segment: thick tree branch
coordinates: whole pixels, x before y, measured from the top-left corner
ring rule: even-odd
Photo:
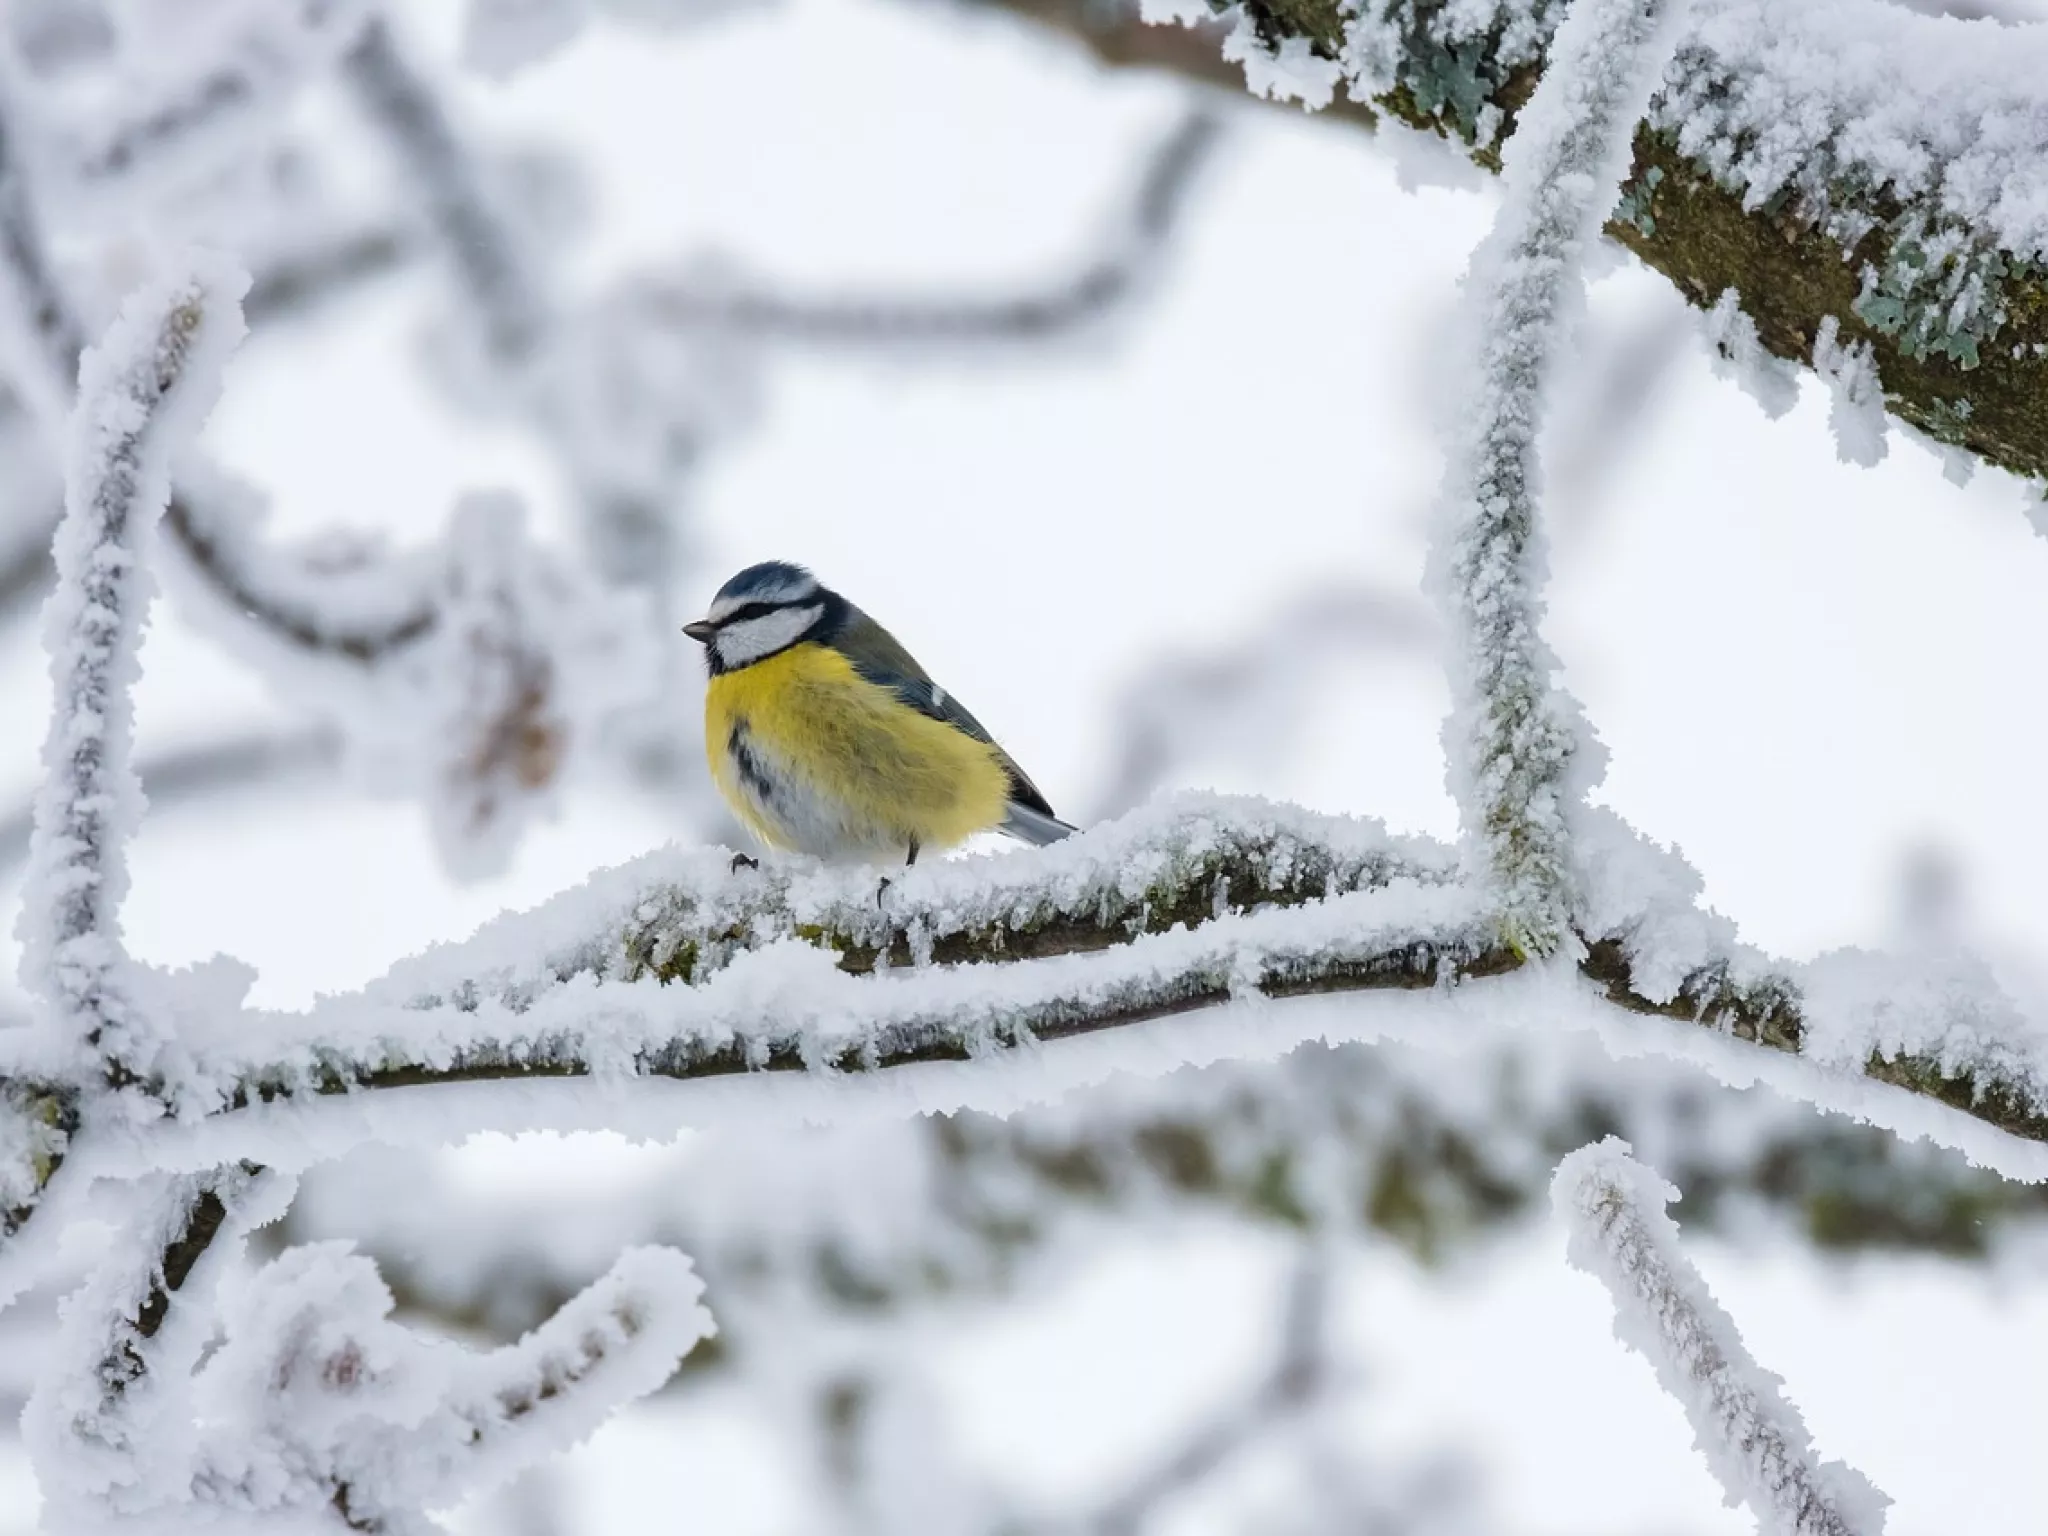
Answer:
[[[1633,167],[1607,231],[1704,310],[1733,288],[1772,355],[1809,367],[1825,320],[1834,319],[1843,344],[1872,346],[1888,410],[1929,436],[2027,478],[2048,479],[2048,272],[2039,236],[2001,227],[2040,195],[2015,183],[2045,161],[2024,136],[2041,120],[2036,89],[2048,75],[2048,42],[2034,30],[1913,16],[1880,4],[1816,8],[1762,1],[1728,10],[1711,36],[1684,43],[1662,95],[1635,136]],[[1532,24],[1543,46],[1561,8],[1488,7],[1484,26],[1458,20],[1477,12],[1399,0],[1372,39],[1384,68],[1363,75],[1364,104],[1338,93],[1330,112],[1368,125],[1382,115],[1445,138],[1486,169],[1499,170],[1498,146],[1545,64],[1519,48]],[[1214,28],[1146,27],[1130,6],[1075,0],[969,0],[1024,16],[1076,39],[1107,64],[1155,67],[1242,90],[1244,73],[1216,50],[1234,16],[1269,47],[1297,42],[1334,75],[1347,53],[1346,8],[1326,0],[1255,0]],[[1874,60],[1869,89],[1854,99],[1830,99],[1825,78],[1811,84],[1784,73],[1794,55]],[[2006,215],[1985,217],[1960,199],[2001,191]],[[1838,15],[1855,28],[1854,38],[1827,33]]]

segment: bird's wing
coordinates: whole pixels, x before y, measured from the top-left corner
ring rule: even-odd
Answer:
[[[992,747],[1010,779],[1011,799],[1057,820],[1048,802],[1020,767],[966,708],[930,678],[918,662],[888,631],[864,613],[849,604],[849,617],[834,643],[864,679],[894,692],[902,701],[926,715],[947,724]]]

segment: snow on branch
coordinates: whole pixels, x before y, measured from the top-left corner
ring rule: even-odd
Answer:
[[[59,1345],[41,1373],[23,1422],[49,1508],[82,1527],[107,1512],[148,1520],[153,1531],[215,1526],[222,1517],[333,1517],[354,1532],[425,1531],[424,1510],[446,1507],[583,1438],[616,1409],[661,1387],[693,1347],[714,1330],[689,1260],[669,1249],[628,1250],[605,1275],[518,1343],[479,1354],[391,1323],[392,1298],[370,1261],[333,1242],[293,1247],[248,1277],[234,1275],[250,1228],[280,1215],[292,1196],[288,1182],[244,1165],[214,1173],[140,1181],[137,1218],[113,1262],[102,1265],[63,1305]]]
[[[1617,1337],[1649,1359],[1663,1388],[1684,1407],[1700,1449],[1731,1503],[1747,1503],[1763,1536],[1879,1536],[1889,1501],[1860,1474],[1840,1463],[1818,1463],[1800,1413],[1779,1393],[1780,1380],[1757,1366],[1734,1324],[1679,1249],[1677,1229],[1664,1208],[1679,1192],[1634,1158],[1627,1143],[1610,1138],[1572,1153],[1559,1164],[1553,1185],[1553,1205],[1569,1230],[1569,1261],[1605,1284],[1615,1304]]]
[[[459,875],[482,874],[501,865],[523,825],[545,806],[568,760],[591,749],[605,720],[653,693],[652,626],[643,605],[582,578],[575,566],[525,536],[521,520],[482,496],[461,505],[441,546],[397,554],[373,540],[336,536],[299,548],[264,537],[262,499],[227,476],[199,463],[183,466],[163,521],[170,536],[168,573],[200,619],[291,692],[294,702],[348,725],[354,760],[377,788],[420,794],[427,802],[439,845]],[[15,298],[46,287],[58,334],[75,333],[75,313],[48,278],[47,247],[24,202]],[[426,86],[401,68],[410,118],[438,125],[448,178],[468,185],[472,171]],[[68,392],[69,365],[49,350],[22,358],[41,404]],[[355,52],[397,58],[373,25]],[[320,17],[346,32],[356,27],[338,9],[318,8]]]
[[[169,553],[181,592],[219,632],[254,633],[274,651],[350,665],[378,663],[418,641],[435,625],[432,560],[394,555],[377,542],[330,535],[319,547],[295,549],[264,538],[262,523],[268,507],[256,491],[225,475],[197,466],[181,476],[164,518],[173,540]]]
[[[1482,959],[1483,934],[1472,898],[1449,882],[1441,859],[1412,858],[1376,824],[1197,801],[1136,816],[1055,857],[906,871],[878,902],[873,874],[775,859],[736,873],[723,849],[656,855],[605,875],[558,904],[490,925],[467,945],[430,953],[358,995],[266,1023],[258,1052],[226,1039],[184,1088],[191,1103],[251,1108],[273,1098],[426,1082],[564,1076],[702,1078],[766,1071],[860,1072],[928,1061],[964,1060],[1250,996],[1383,987],[1420,988]]]
[[[54,548],[59,580],[44,613],[56,704],[44,752],[46,776],[37,807],[23,902],[24,976],[74,1038],[119,1081],[163,1070],[164,1027],[133,994],[117,913],[127,885],[125,845],[140,814],[140,791],[131,765],[132,685],[139,671],[138,648],[151,586],[140,550],[169,497],[170,458],[188,444],[215,400],[227,356],[243,334],[239,302],[248,278],[218,257],[193,255],[178,274],[134,293],[101,343],[84,356],[70,436],[65,512]]]
[[[1473,258],[1471,334],[1479,354],[1471,388],[1459,403],[1459,435],[1450,450],[1435,581],[1451,617],[1454,711],[1445,729],[1453,792],[1480,858],[1498,889],[1505,936],[1516,951],[1546,954],[1563,942],[1576,903],[1568,818],[1598,771],[1577,707],[1551,681],[1558,664],[1540,634],[1544,553],[1538,518],[1536,444],[1551,363],[1582,290],[1582,255],[1614,203],[1628,162],[1630,136],[1670,49],[1671,21],[1679,0],[1574,0],[1551,45],[1551,62],[1502,154],[1505,196],[1492,232]]]
[[[145,1178],[134,1189],[135,1216],[112,1260],[103,1264],[62,1304],[59,1342],[30,1399],[23,1426],[47,1499],[56,1507],[104,1505],[135,1513],[175,1497],[196,1439],[183,1391],[211,1334],[210,1298],[250,1213],[274,1195],[276,1181],[247,1165],[203,1174]]]
[[[222,1309],[227,1338],[190,1387],[202,1437],[181,1502],[252,1516],[337,1514],[349,1530],[377,1533],[436,1529],[420,1519],[581,1441],[616,1410],[663,1387],[686,1354],[715,1331],[689,1259],[667,1248],[638,1248],[622,1253],[610,1271],[518,1343],[480,1353],[415,1334],[391,1320],[392,1298],[372,1263],[339,1241],[292,1248],[232,1289]]]

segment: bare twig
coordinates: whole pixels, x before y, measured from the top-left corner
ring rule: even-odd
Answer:
[[[641,284],[651,311],[672,325],[743,333],[756,338],[822,347],[935,346],[1045,340],[1090,324],[1129,300],[1154,272],[1161,254],[1177,232],[1199,177],[1223,131],[1220,119],[1204,108],[1187,112],[1148,154],[1128,205],[1120,213],[1105,249],[1071,276],[1035,292],[984,299],[953,300],[883,296],[800,297],[743,282],[703,284],[654,277]]]
[[[1098,1536],[1138,1536],[1162,1506],[1211,1478],[1227,1464],[1305,1410],[1330,1386],[1327,1336],[1331,1280],[1326,1252],[1311,1244],[1297,1261],[1290,1278],[1277,1353],[1265,1377],[1241,1400],[1221,1410],[1186,1439],[1178,1449],[1105,1506],[1087,1526]]]
[[[258,541],[234,502],[234,491],[226,482],[212,477],[179,484],[164,515],[164,526],[189,569],[201,577],[210,593],[232,612],[254,622],[266,637],[300,652],[350,664],[374,663],[426,636],[436,624],[437,613],[425,594],[414,591],[395,604],[380,599],[360,613],[330,588],[340,586],[301,566],[290,581],[280,579],[273,552]],[[402,580],[402,572],[392,571],[390,580]]]
[[[6,298],[0,328],[14,329],[31,362],[18,380],[18,386],[33,391],[39,411],[47,417],[59,417],[68,407],[86,337],[54,268],[33,203],[33,195],[19,145],[20,130],[9,115],[0,115],[0,288]]]
[[[330,770],[338,761],[340,746],[331,732],[318,727],[292,731],[266,727],[164,751],[138,760],[137,771],[145,801],[157,813],[190,802]],[[0,869],[12,864],[26,855],[33,821],[33,809],[26,805],[0,821]]]
[[[529,357],[551,323],[540,280],[476,173],[474,158],[460,139],[438,95],[395,42],[387,21],[374,20],[344,60],[344,74],[403,162],[407,175],[425,196],[428,219],[438,233],[440,246],[455,267],[462,300],[478,317],[488,354],[499,366],[515,366]]]
[[[368,225],[267,261],[258,271],[243,308],[253,331],[304,312],[402,266],[417,253],[419,242],[397,225]]]
[[[1269,752],[1284,751],[1285,731],[1274,727],[1275,718],[1286,719],[1290,699],[1306,705],[1323,697],[1324,663],[1337,656],[1424,647],[1436,634],[1428,610],[1415,595],[1342,582],[1302,592],[1275,613],[1211,652],[1166,658],[1145,670],[1121,694],[1108,716],[1115,721],[1116,755],[1090,821],[1123,814],[1162,786],[1173,764],[1212,744],[1252,736]]]

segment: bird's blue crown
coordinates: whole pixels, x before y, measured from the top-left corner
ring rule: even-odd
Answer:
[[[815,577],[803,567],[784,561],[766,561],[748,567],[730,578],[715,594],[712,606],[714,614],[751,604],[781,604],[805,601],[816,596],[821,589]]]

